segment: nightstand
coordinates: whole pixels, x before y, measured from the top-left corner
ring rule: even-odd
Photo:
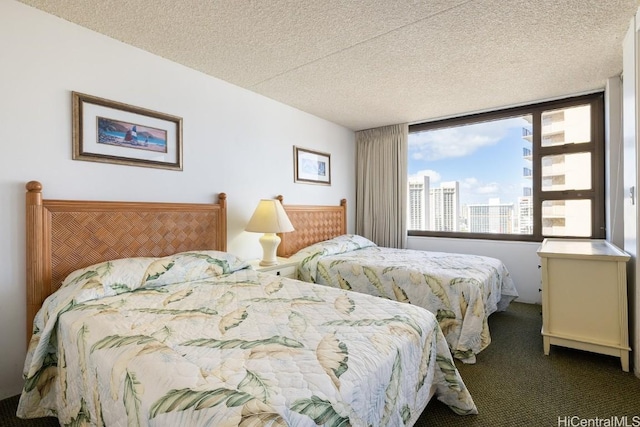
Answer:
[[[296,273],[297,261],[291,261],[287,258],[277,257],[278,264],[270,266],[259,266],[260,260],[254,260],[249,262],[252,268],[258,271],[283,277],[287,278],[291,278],[295,279],[297,277]]]

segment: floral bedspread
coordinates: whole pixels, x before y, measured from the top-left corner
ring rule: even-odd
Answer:
[[[17,414],[24,418],[56,416],[62,425],[253,426],[386,426],[413,425],[428,402],[431,392],[458,414],[477,413],[476,407],[458,372],[434,315],[421,308],[365,295],[256,272],[227,254],[210,251],[179,254],[168,258],[132,258],[95,265],[71,274],[56,293],[47,299],[35,319],[34,333],[25,363],[25,383]]]
[[[488,324],[488,316],[496,311],[503,311],[518,294],[510,275],[501,260],[483,256],[379,247],[364,237],[355,235],[345,235],[312,245],[298,252],[293,258],[300,260],[297,271],[298,278],[305,281],[351,290],[389,299],[414,304],[427,309],[435,314],[454,356],[466,363],[475,363],[476,355],[489,345],[491,341]]]

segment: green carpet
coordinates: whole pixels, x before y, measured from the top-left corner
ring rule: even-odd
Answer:
[[[480,354],[475,365],[456,364],[478,407],[479,415],[457,416],[447,407],[434,398],[417,422],[416,427],[433,426],[483,426],[499,427],[504,426],[562,426],[597,425],[640,426],[640,380],[631,373],[622,372],[618,358],[552,346],[550,356],[543,355],[541,333],[541,306],[513,302],[507,311],[491,315],[489,321],[492,339],[491,345]],[[21,420],[15,417],[18,396],[0,401],[0,427],[19,427],[54,426],[59,425],[55,419]],[[605,418],[618,424],[605,424]]]
[[[415,426],[537,426],[608,425],[587,420],[616,417],[622,422],[627,415],[627,424],[640,426],[640,380],[631,373],[622,372],[619,358],[552,346],[549,357],[544,355],[541,334],[541,306],[513,302],[507,311],[491,315],[489,319],[492,342],[489,347],[479,354],[475,365],[456,364],[478,408],[479,415],[461,417],[456,415],[440,402],[432,400]]]

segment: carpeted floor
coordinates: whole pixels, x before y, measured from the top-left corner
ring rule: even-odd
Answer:
[[[610,424],[625,426],[640,425],[640,380],[631,373],[622,372],[619,358],[553,346],[549,356],[544,356],[541,335],[541,308],[537,305],[513,303],[507,311],[491,315],[489,319],[492,342],[490,346],[478,355],[476,365],[456,364],[478,408],[479,415],[460,417],[436,400],[431,402],[415,426],[441,426],[445,427],[464,426],[548,426],[609,425],[605,424],[587,424],[589,419],[618,417],[621,421],[627,415],[626,423]]]
[[[434,399],[416,423],[416,427],[435,426],[441,427],[560,426],[599,425],[640,426],[640,380],[631,373],[626,373],[621,370],[619,359],[612,357],[552,346],[550,356],[544,356],[542,349],[540,306],[518,303],[513,303],[506,312],[492,314],[489,321],[493,343],[479,355],[475,365],[456,364],[478,407],[479,414],[471,416],[457,416],[447,407]],[[0,427],[27,427],[58,426],[54,418],[31,420],[20,420],[15,415],[18,396],[0,401]]]
[[[16,417],[15,415],[18,402],[20,396],[14,396],[0,401],[0,427],[39,427],[60,426],[56,418],[43,418],[27,420],[22,420]]]

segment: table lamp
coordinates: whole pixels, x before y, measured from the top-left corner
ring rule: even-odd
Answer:
[[[281,240],[275,233],[291,232],[295,230],[289,219],[280,201],[275,199],[261,199],[244,231],[264,233],[259,240],[263,250],[263,257],[260,262],[260,266],[269,266],[277,264],[276,252]]]

